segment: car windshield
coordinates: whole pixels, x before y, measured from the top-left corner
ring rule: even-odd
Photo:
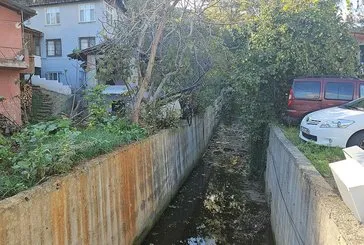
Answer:
[[[360,99],[355,100],[345,104],[341,106],[342,108],[356,110],[364,111],[364,98],[360,98]]]

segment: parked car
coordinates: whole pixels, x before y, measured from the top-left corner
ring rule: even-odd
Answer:
[[[286,121],[299,123],[304,116],[311,112],[322,109],[340,105],[358,98],[364,97],[364,81],[356,78],[321,77],[306,77],[304,78],[298,78],[293,80],[293,83],[289,93],[288,103],[288,107],[285,119]]]
[[[340,106],[324,109],[310,113],[303,118],[300,127],[300,138],[306,141],[311,141],[320,145],[335,146],[343,148],[357,145],[362,148],[364,148],[364,98],[360,98]]]

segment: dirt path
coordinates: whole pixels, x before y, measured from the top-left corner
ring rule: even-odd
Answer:
[[[145,240],[143,244],[165,245],[176,244],[273,244],[269,224],[269,214],[264,195],[263,183],[250,180],[248,176],[249,169],[245,163],[246,151],[243,128],[238,124],[228,125],[220,124],[211,142],[200,163],[187,180],[174,200]]]

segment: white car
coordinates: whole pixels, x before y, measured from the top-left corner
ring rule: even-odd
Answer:
[[[328,108],[310,113],[303,118],[300,127],[300,138],[306,141],[310,141],[320,145],[323,145],[343,148],[357,145],[362,148],[364,148],[364,98],[361,98],[337,107]]]

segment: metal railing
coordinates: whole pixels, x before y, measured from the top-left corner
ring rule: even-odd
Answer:
[[[5,47],[0,46],[0,60],[10,60],[21,61],[25,61],[25,50],[21,48]]]

